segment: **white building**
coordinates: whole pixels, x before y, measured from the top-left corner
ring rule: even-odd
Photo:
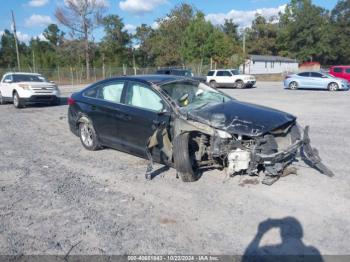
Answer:
[[[299,66],[296,60],[284,57],[276,56],[253,55],[250,55],[245,64],[245,74],[274,74],[287,73],[298,72],[298,68]],[[243,72],[243,65],[240,66],[240,71]]]

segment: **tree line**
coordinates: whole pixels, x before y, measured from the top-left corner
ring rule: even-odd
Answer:
[[[134,33],[130,33],[126,30],[122,18],[116,14],[104,15],[105,10],[100,1],[66,0],[66,6],[56,8],[55,14],[58,24],[50,24],[43,32],[44,40],[37,37],[32,39],[27,43],[19,42],[20,59],[22,67],[34,71],[40,68],[52,68],[72,66],[85,66],[87,79],[92,68],[101,68],[107,65],[114,67],[120,67],[124,65],[135,67],[196,66],[200,68],[204,65],[215,64],[225,67],[236,67],[244,61],[248,54],[271,55],[285,56],[296,59],[300,62],[311,61],[317,61],[325,65],[338,64],[350,64],[350,0],[339,0],[336,6],[331,10],[327,10],[314,4],[309,0],[291,0],[284,11],[277,16],[268,19],[258,14],[249,28],[242,29],[230,19],[226,19],[223,25],[217,26],[206,20],[204,13],[192,5],[185,3],[176,6],[164,17],[157,19],[157,28],[144,24],[137,27]],[[5,30],[1,38],[0,47],[0,68],[13,69],[17,67],[14,34],[9,30]],[[100,41],[94,41],[93,32],[98,26],[103,28],[104,34]],[[245,39],[246,47],[243,51],[243,39]],[[62,31],[62,27],[68,31]]]

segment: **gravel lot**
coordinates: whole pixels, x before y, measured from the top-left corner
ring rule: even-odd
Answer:
[[[303,162],[296,163],[298,174],[283,178],[270,187],[261,184],[257,178],[240,177],[228,178],[224,172],[212,171],[204,174],[198,182],[186,184],[176,179],[174,169],[166,170],[160,166],[162,172],[151,181],[144,180],[147,161],[113,150],[107,149],[96,152],[87,152],[81,145],[79,139],[69,132],[67,121],[67,106],[47,107],[38,106],[17,110],[11,105],[0,106],[0,254],[51,254],[64,255],[74,246],[69,254],[244,254],[248,249],[250,253],[259,248],[265,248],[267,253],[300,254],[320,253],[324,255],[339,254],[350,254],[350,201],[350,167],[348,163],[350,154],[350,92],[302,91],[283,91],[281,83],[260,82],[256,89],[240,90],[223,90],[238,99],[277,108],[295,114],[302,125],[310,125],[312,144],[319,149],[320,155],[336,176],[330,179],[307,167]],[[63,95],[68,96],[75,88],[62,87]]]

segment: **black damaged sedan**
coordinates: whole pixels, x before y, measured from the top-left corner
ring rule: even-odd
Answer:
[[[69,107],[68,118],[71,131],[79,137],[84,147],[90,151],[108,147],[150,160],[145,178],[152,178],[153,161],[174,167],[184,182],[196,181],[206,169],[224,169],[231,175],[265,175],[263,183],[271,185],[280,178],[298,157],[302,157],[307,163],[326,175],[333,176],[332,172],[322,164],[316,150],[311,147],[307,128],[303,129],[299,127],[294,116],[277,110],[238,101],[227,95],[202,83],[189,78],[173,76],[145,75],[106,79],[98,82],[71,96],[68,100]]]

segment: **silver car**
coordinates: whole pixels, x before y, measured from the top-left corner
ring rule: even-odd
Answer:
[[[350,90],[350,85],[348,81],[332,76],[330,74],[323,72],[303,72],[296,74],[287,76],[284,81],[284,88],[287,89],[297,90],[298,89],[325,89],[331,91],[346,90]]]

